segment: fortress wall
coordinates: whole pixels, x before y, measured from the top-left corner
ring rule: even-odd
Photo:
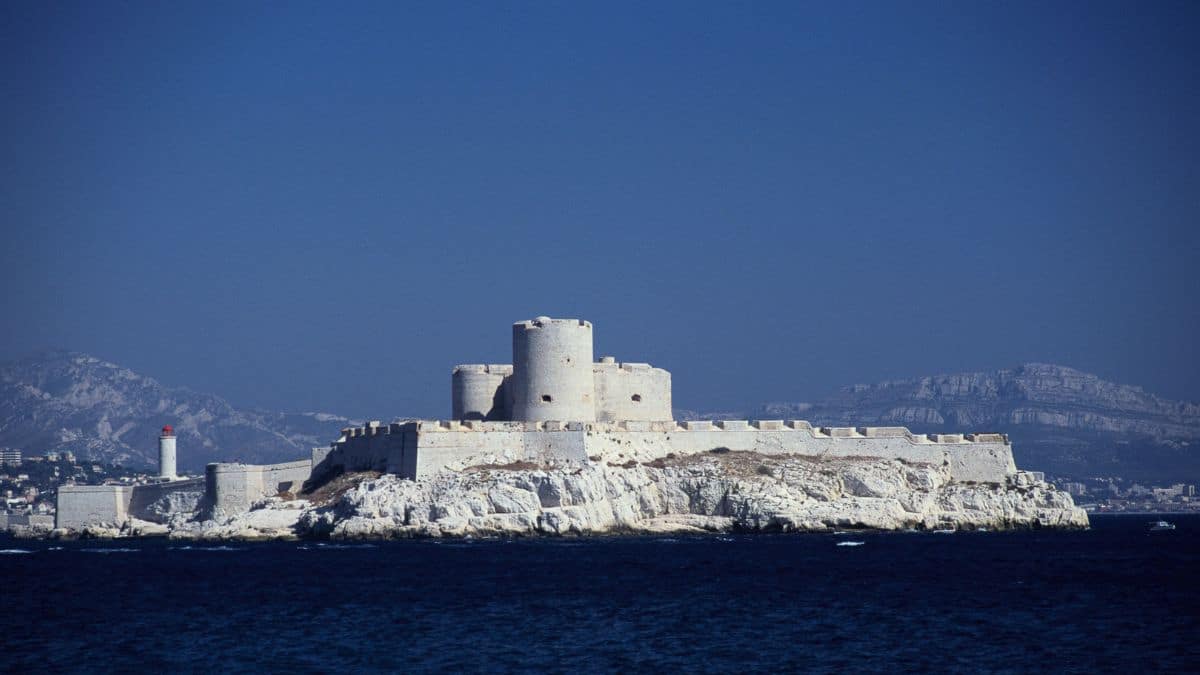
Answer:
[[[489,423],[421,422],[416,433],[420,459],[417,472],[400,474],[421,479],[443,468],[459,469],[476,464],[504,464],[516,461],[569,461],[597,457],[606,462],[647,461],[673,453],[679,455],[699,454],[719,448],[773,455],[792,454],[823,458],[885,458],[947,467],[953,481],[1003,482],[1016,471],[1009,443],[1001,435],[943,435],[930,437],[914,434],[903,428],[815,428],[803,421],[766,421],[670,422],[630,421],[615,423]]]
[[[411,471],[400,472],[403,477],[421,479],[432,475],[445,468],[456,470],[483,464],[505,465],[520,461],[550,462],[564,460],[582,461],[586,459],[584,430],[582,423],[565,424],[560,422],[532,423],[477,423],[437,422],[417,422],[413,440],[418,452],[413,453],[416,459]]]
[[[385,472],[402,475],[415,475],[417,458],[417,423],[413,422],[406,423],[394,423],[390,425]]]
[[[617,363],[608,357],[593,365],[597,421],[644,420],[667,421],[673,418],[671,407],[671,379],[668,371],[642,363]]]
[[[45,530],[52,529],[55,525],[55,517],[50,515],[32,514],[14,514],[0,513],[0,532],[15,528],[32,528],[40,530]]]
[[[132,486],[132,493],[128,507],[128,514],[132,517],[153,522],[165,522],[170,513],[193,512],[204,498],[206,481],[202,477],[154,484]]]
[[[686,455],[704,453],[718,448],[771,455],[795,454],[816,457],[877,457],[940,465],[946,461],[946,454],[940,446],[933,444],[914,444],[905,438],[832,437],[788,428],[774,429],[739,428],[731,426],[728,430],[717,426],[710,430],[689,430],[681,428],[674,432],[632,431],[618,430],[594,433],[588,440],[587,451],[590,456],[600,455],[607,458],[615,454],[618,460],[627,459],[645,461],[671,453]],[[971,464],[969,456],[965,456],[967,465]]]
[[[384,425],[377,421],[373,421],[362,427],[345,429],[341,438],[335,443],[331,463],[344,471],[386,471],[388,460],[393,451],[392,445],[399,442],[399,438],[393,438],[391,432],[394,424]]]
[[[416,422],[395,422],[385,425],[377,421],[371,421],[366,426],[342,429],[342,435],[328,449],[313,448],[313,478],[317,479],[330,473],[376,471],[411,476],[415,470],[416,456]]]
[[[354,455],[359,466],[386,466],[386,470],[406,478],[423,479],[443,469],[459,470],[471,466],[487,464],[505,465],[520,461],[547,463],[585,460],[591,456],[607,462],[648,461],[671,454],[682,455],[704,453],[718,448],[774,455],[791,454],[822,458],[885,458],[947,467],[953,481],[1003,482],[1016,471],[1007,437],[997,434],[953,435],[916,435],[902,427],[814,428],[806,421],[691,421],[687,422],[631,420],[620,422],[555,422],[426,421],[402,423],[348,431],[344,444],[362,446]],[[360,439],[372,438],[387,439],[375,445]],[[345,470],[358,470],[350,463]]]
[[[298,492],[305,481],[310,477],[312,470],[311,458],[292,462],[269,465],[252,465],[236,463],[213,463],[206,467],[206,489],[212,516],[219,519],[222,515],[247,511],[254,502],[273,496],[285,491]]]
[[[451,398],[452,402],[452,419],[461,420],[505,420],[511,416],[508,383],[513,372],[513,366],[501,364],[471,364],[456,366],[452,372]]]
[[[956,480],[964,482],[1002,482],[1004,477],[1015,474],[1017,470],[1010,446],[1004,442],[986,441],[978,441],[973,443],[943,447],[950,464],[950,474]]]
[[[866,429],[838,428],[813,429],[807,422],[740,422],[736,420],[722,420],[715,423],[687,423],[670,432],[638,430],[633,423],[618,425],[618,429],[594,429],[588,441],[587,454],[642,461],[671,452],[678,454],[706,453],[715,448],[721,448],[766,454],[792,454],[830,458],[872,458],[895,459],[949,467],[950,478],[964,482],[1001,483],[1016,471],[1011,447],[1001,435],[979,435],[974,441],[957,435],[932,438],[911,434],[907,429],[885,428]]]
[[[133,486],[115,485],[83,486],[62,485],[58,490],[56,504],[56,528],[81,529],[89,525],[103,524],[117,526],[128,521],[129,515],[129,506],[133,491]]]

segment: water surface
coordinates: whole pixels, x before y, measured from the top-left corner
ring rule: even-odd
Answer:
[[[1148,533],[1149,516],[1097,516],[1090,532],[792,535],[380,542],[376,543],[188,544],[158,540],[66,543],[0,539],[4,606],[13,619],[4,632],[0,670],[225,670],[354,671],[493,670],[824,670],[1196,671],[1200,666],[1200,516],[1173,516],[1176,532]]]

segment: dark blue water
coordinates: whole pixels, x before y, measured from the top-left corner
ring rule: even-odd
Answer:
[[[1200,517],[1174,517],[1176,532],[1148,534],[1148,517],[1095,517],[1091,532],[733,536],[441,542],[420,541],[346,547],[312,544],[233,545],[215,550],[161,541],[63,544],[2,540],[0,548],[31,551],[0,554],[0,580],[6,620],[0,670],[232,670],[310,671],[531,670],[823,670],[1196,671],[1200,665]]]

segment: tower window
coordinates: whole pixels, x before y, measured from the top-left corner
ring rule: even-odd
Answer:
[[[540,399],[544,402],[549,402],[553,401],[551,396],[547,394],[543,394]]]
[[[632,402],[641,402],[643,397],[639,394],[633,394],[631,398]]]

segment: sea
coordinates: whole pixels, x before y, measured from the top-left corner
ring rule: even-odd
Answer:
[[[0,539],[0,600],[5,624],[0,634],[0,672],[663,672],[1197,672],[1200,664],[1200,516],[1169,516],[1177,530],[1151,533],[1152,516],[1097,516],[1088,531],[795,534],[438,540],[356,543],[195,544],[162,540],[61,542]]]

